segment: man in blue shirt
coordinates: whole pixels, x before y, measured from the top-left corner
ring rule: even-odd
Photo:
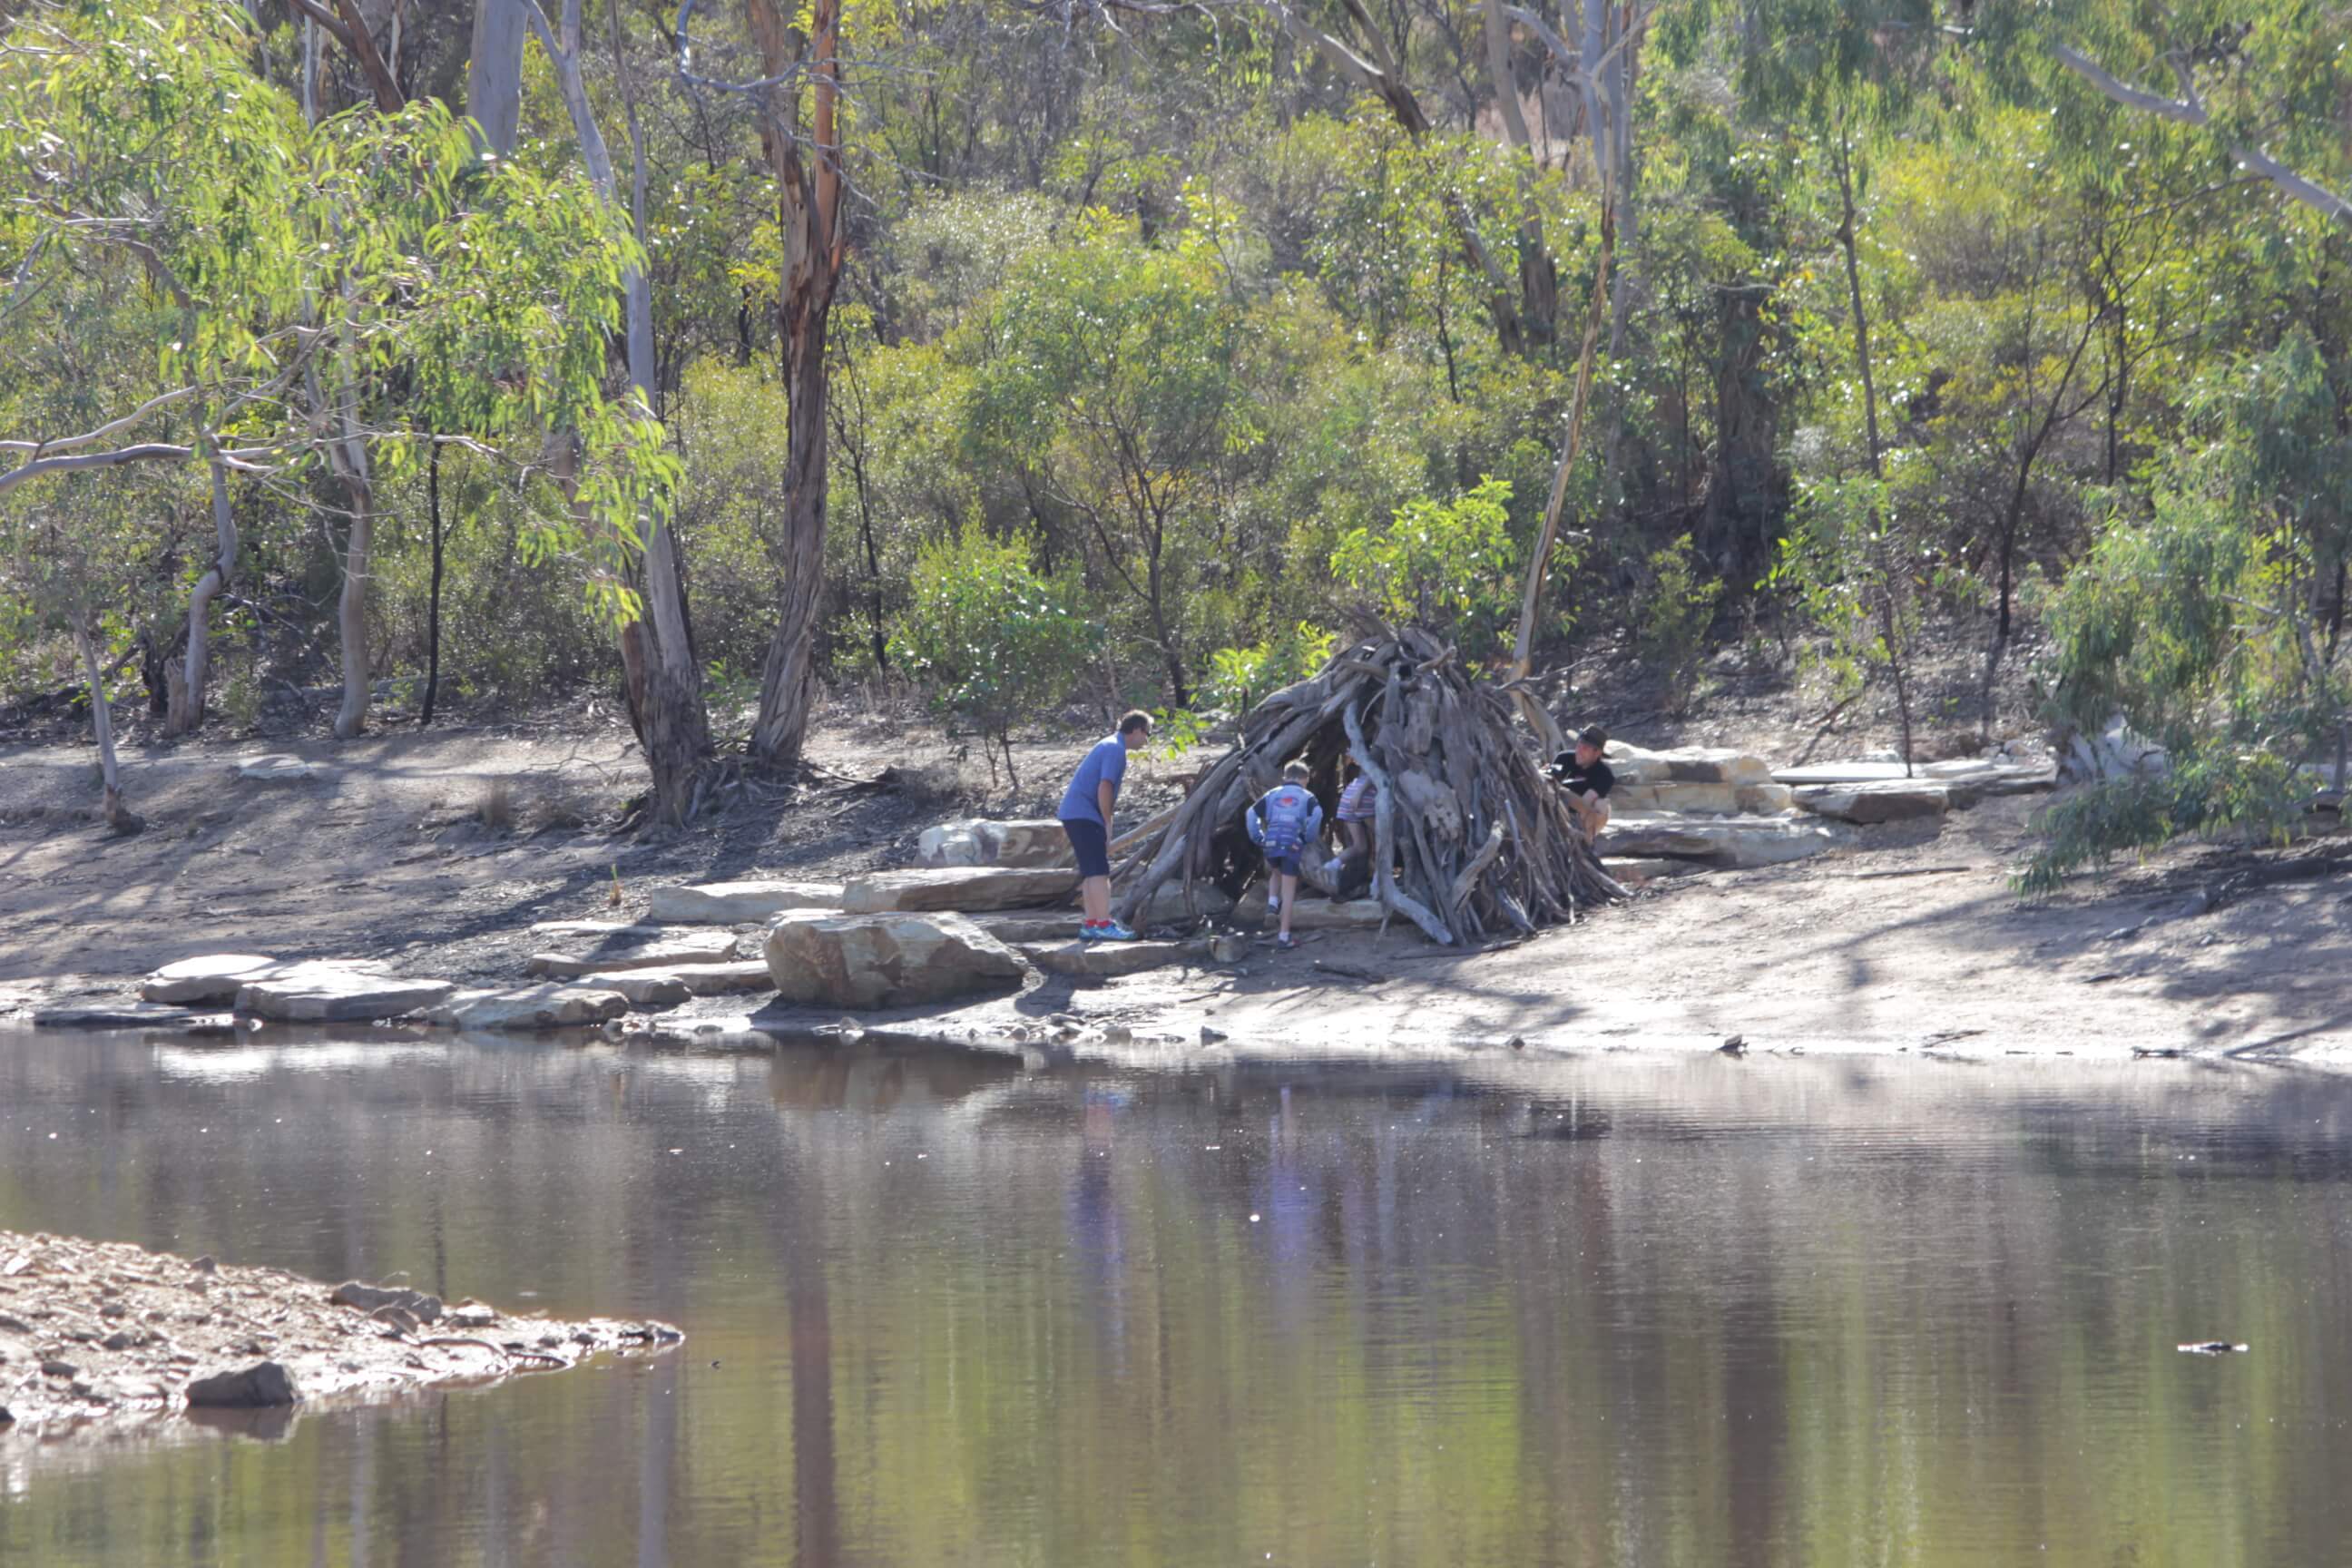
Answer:
[[[1132,941],[1137,934],[1111,918],[1108,847],[1114,804],[1126,769],[1127,752],[1148,741],[1151,729],[1150,716],[1138,710],[1122,716],[1117,733],[1093,745],[1067,785],[1057,814],[1073,849],[1080,877],[1084,912],[1081,940]]]

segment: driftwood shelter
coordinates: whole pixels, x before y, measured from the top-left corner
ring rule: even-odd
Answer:
[[[1246,715],[1236,745],[1204,770],[1181,805],[1122,844],[1127,858],[1114,868],[1122,913],[1131,920],[1171,878],[1182,885],[1210,880],[1237,894],[1261,864],[1241,822],[1244,807],[1275,784],[1286,760],[1302,757],[1311,768],[1310,784],[1330,813],[1351,754],[1378,788],[1370,894],[1438,942],[1448,945],[1572,921],[1580,909],[1625,896],[1580,836],[1528,738],[1514,726],[1514,695],[1470,677],[1451,647],[1418,628],[1386,628],[1339,654],[1318,675],[1272,694]]]

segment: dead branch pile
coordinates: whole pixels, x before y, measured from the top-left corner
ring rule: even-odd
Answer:
[[[1337,656],[1318,675],[1268,696],[1244,719],[1240,742],[1205,771],[1173,814],[1118,847],[1132,853],[1116,870],[1122,891],[1121,910],[1131,920],[1168,880],[1238,882],[1256,859],[1241,820],[1244,809],[1278,782],[1284,763],[1303,756],[1312,770],[1311,784],[1331,816],[1347,756],[1352,754],[1378,789],[1371,872],[1373,896],[1440,943],[1449,944],[1572,921],[1580,908],[1623,897],[1580,836],[1530,747],[1514,729],[1511,697],[1466,675],[1451,647],[1415,627],[1380,635]]]

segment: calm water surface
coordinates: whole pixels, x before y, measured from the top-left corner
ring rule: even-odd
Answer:
[[[0,1562],[34,1563],[460,1564],[2318,1564],[2352,1559],[2352,1085],[2273,1072],[1706,1057],[1150,1073],[1018,1068],[950,1055],[656,1056],[537,1044],[421,1047],[385,1039],[222,1047],[0,1034],[0,1226],[71,1232],[337,1278],[407,1272],[422,1288],[573,1314],[659,1315],[688,1330],[683,1352],[364,1412],[308,1415],[274,1443],[184,1430],[178,1440],[42,1449],[0,1436]],[[2223,1336],[2252,1344],[2243,1357],[2183,1357],[2177,1342]]]

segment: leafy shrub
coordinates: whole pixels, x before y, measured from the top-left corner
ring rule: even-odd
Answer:
[[[1336,639],[1333,634],[1301,620],[1286,632],[1248,647],[1225,647],[1212,655],[1210,675],[1203,687],[1203,699],[1212,707],[1224,708],[1238,715],[1245,713],[1267,694],[1315,673],[1329,659]]]
[[[1003,757],[1007,779],[1017,788],[1010,748],[1010,729],[1016,721],[1065,693],[1094,655],[1101,632],[1077,613],[1078,591],[1071,580],[1045,578],[1036,574],[1025,542],[994,540],[976,522],[968,522],[957,534],[922,548],[914,565],[908,603],[891,640],[891,656],[929,689],[935,707],[973,724]]]
[[[1637,647],[1644,665],[1660,673],[1665,683],[1669,710],[1679,713],[1688,705],[1705,658],[1705,641],[1722,587],[1720,580],[1701,581],[1697,574],[1690,536],[1685,535],[1649,556],[1650,592],[1637,626]]]
[[[1509,482],[1490,478],[1450,501],[1417,500],[1400,509],[1385,529],[1358,528],[1344,535],[1331,559],[1331,571],[1343,584],[1370,595],[1381,614],[1437,630],[1457,641],[1465,655],[1478,657],[1498,647],[1511,625],[1517,600],[1517,555],[1507,527],[1512,489]]]

